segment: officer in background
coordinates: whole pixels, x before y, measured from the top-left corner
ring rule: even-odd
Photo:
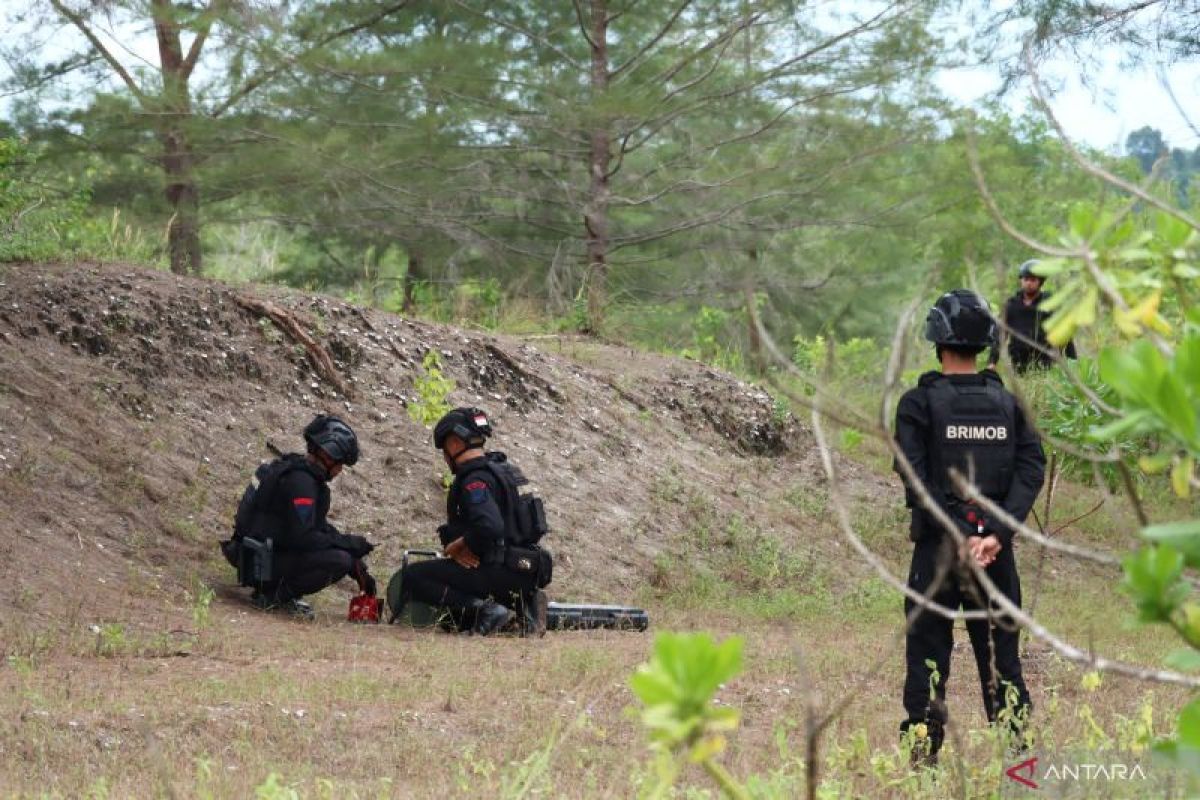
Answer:
[[[956,290],[943,295],[927,315],[924,337],[935,344],[942,371],[929,371],[899,400],[894,437],[913,470],[934,501],[954,520],[969,543],[968,551],[960,554],[952,538],[925,508],[906,478],[906,505],[912,510],[910,536],[915,546],[907,585],[924,595],[940,580],[932,599],[948,608],[988,609],[985,593],[963,559],[973,559],[1008,599],[1020,606],[1020,587],[1013,547],[1013,531],[959,498],[948,474],[951,466],[972,479],[981,492],[1023,523],[1044,481],[1045,457],[1037,435],[1025,419],[1020,408],[993,370],[976,371],[977,355],[995,343],[997,326],[986,303],[972,291]],[[903,733],[914,726],[913,763],[935,765],[946,723],[945,688],[950,672],[953,622],[927,609],[912,615],[916,604],[906,598],[905,611],[910,620],[906,638],[907,673],[902,697],[907,717],[900,727]],[[1019,634],[1011,619],[999,614],[991,620],[971,620],[966,623],[981,682],[985,709],[991,723],[1007,705],[1013,715],[1008,720],[1017,734],[1031,707],[1018,654]],[[931,670],[926,661],[935,663],[938,676],[931,698]]]
[[[1038,260],[1028,260],[1019,267],[1020,289],[1006,301],[1002,314],[1002,320],[1008,333],[1008,354],[1016,372],[1023,374],[1032,368],[1045,368],[1053,365],[1053,354],[1058,350],[1047,341],[1044,325],[1049,313],[1042,311],[1041,306],[1052,294],[1043,291],[1045,278],[1037,274]],[[1069,341],[1062,353],[1073,360],[1077,356],[1073,342]],[[999,357],[998,348],[992,348],[990,363],[995,364]]]
[[[537,547],[522,547],[516,520],[517,487],[528,481],[502,452],[486,452],[483,445],[493,431],[485,413],[476,408],[456,408],[445,415],[435,426],[433,440],[455,477],[447,494],[447,522],[438,529],[446,558],[412,563],[403,570],[401,581],[402,602],[413,600],[449,610],[458,628],[484,636],[503,629],[516,621],[516,608],[529,615],[534,633],[544,634],[547,605],[546,594],[539,589],[549,580],[549,554]]]
[[[375,595],[376,586],[363,561],[374,547],[363,536],[343,534],[326,518],[332,498],[328,484],[341,473],[344,466],[353,466],[359,458],[358,439],[348,424],[334,416],[319,415],[303,430],[308,452],[304,455],[291,453],[258,468],[255,481],[247,489],[238,507],[233,538],[221,546],[227,557],[236,566],[241,538],[250,537],[260,541],[272,540],[274,578],[257,589],[251,599],[253,604],[265,610],[282,610],[300,617],[312,618],[312,609],[300,599],[353,574],[362,591]]]

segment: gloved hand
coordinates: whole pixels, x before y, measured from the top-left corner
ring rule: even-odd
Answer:
[[[368,555],[376,547],[363,536],[359,535],[343,535],[344,544],[342,548],[350,552],[353,557],[357,559],[361,559]]]
[[[377,583],[373,576],[369,573],[364,562],[360,558],[354,562],[353,573],[361,592],[373,597],[377,595]]]

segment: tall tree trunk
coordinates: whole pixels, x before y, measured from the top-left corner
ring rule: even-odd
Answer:
[[[166,131],[160,135],[164,150],[163,163],[166,179],[165,195],[172,212],[168,230],[168,248],[171,271],[180,274],[200,274],[202,267],[202,255],[200,239],[199,204],[199,192],[193,176],[193,158],[184,133],[178,129]]]
[[[593,111],[589,156],[590,182],[584,221],[587,239],[587,330],[594,333],[599,332],[604,322],[607,300],[607,285],[609,234],[608,206],[610,198],[609,177],[611,157],[611,135],[606,114],[601,113],[610,78],[607,45],[607,0],[591,0],[591,29],[590,33],[591,67],[590,80]]]
[[[410,245],[406,247],[407,255],[407,265],[403,283],[403,311],[411,316],[416,310],[415,287],[424,271],[423,253],[419,247]]]
[[[194,177],[194,157],[185,126],[191,116],[190,93],[188,84],[190,67],[185,62],[180,37],[180,30],[175,17],[177,11],[169,0],[153,0],[153,16],[159,51],[163,87],[161,117],[158,137],[163,149],[162,164],[165,175],[165,196],[172,212],[168,229],[168,249],[172,273],[199,274],[203,266],[200,239],[199,190]]]

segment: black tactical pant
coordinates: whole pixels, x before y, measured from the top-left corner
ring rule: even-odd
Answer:
[[[404,602],[413,600],[449,610],[460,628],[469,627],[472,622],[471,616],[477,601],[489,598],[514,610],[521,610],[525,602],[536,588],[534,579],[530,574],[514,571],[501,564],[482,564],[474,568],[465,568],[447,557],[408,564],[404,571],[401,584]]]
[[[903,698],[907,718],[901,730],[916,722],[929,722],[935,748],[941,745],[941,731],[947,719],[945,700],[946,686],[949,679],[953,641],[953,622],[925,609],[910,623],[906,637],[907,672]],[[995,722],[998,712],[1006,707],[1009,695],[1015,693],[1011,708],[1022,719],[1031,707],[1029,694],[1023,679],[1019,657],[1019,634],[1011,619],[999,612],[994,603],[990,605],[997,614],[992,620],[967,620],[966,625],[979,675],[988,722]],[[907,585],[924,594],[933,583],[940,567],[949,570],[932,600],[951,609],[978,610],[987,609],[986,594],[963,565],[955,566],[953,544],[948,537],[929,537],[916,544]],[[999,590],[1018,607],[1021,602],[1020,583],[1011,546],[1003,549],[985,572]],[[931,670],[926,660],[935,662],[938,678],[931,697]],[[905,606],[906,617],[912,614],[916,604],[906,597]]]
[[[319,591],[337,582],[351,572],[354,559],[348,551],[332,548],[314,551],[275,551],[274,556],[274,567],[277,578],[262,587],[263,593],[280,603],[287,602]]]

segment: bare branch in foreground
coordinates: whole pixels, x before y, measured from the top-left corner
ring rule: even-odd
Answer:
[[[1019,607],[1000,591],[982,567],[970,559],[964,559],[965,565],[997,609],[1051,648],[1064,659],[1085,667],[1146,681],[1200,688],[1200,677],[1192,677],[1175,671],[1143,667],[1111,659],[1085,651],[1058,636]],[[890,394],[885,388],[879,416],[885,423],[866,430],[887,443],[893,454],[896,465],[906,482],[913,490],[923,507],[953,540],[960,552],[966,547],[966,540],[946,511],[934,500],[898,444],[892,437],[886,424],[888,402]],[[834,503],[838,521],[857,551],[881,574],[888,573],[877,557],[854,533],[837,489],[836,473],[825,439],[819,407],[814,406],[812,415],[815,435],[821,448],[822,461],[830,481],[830,496]],[[766,332],[762,331],[768,351],[778,359],[778,352]],[[894,340],[893,350],[903,342],[904,319]],[[934,612],[943,613],[939,605],[921,598]],[[915,594],[908,586],[904,585],[905,595]],[[955,611],[948,616],[955,618],[964,613]],[[898,362],[894,352],[889,364]]]

